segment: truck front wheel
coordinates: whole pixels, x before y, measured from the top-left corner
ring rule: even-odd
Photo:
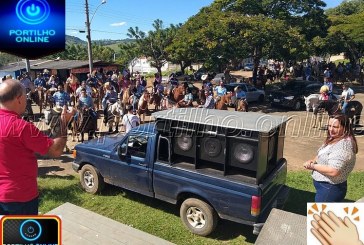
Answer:
[[[202,236],[206,236],[213,232],[216,227],[218,222],[218,218],[216,213],[214,209],[208,204],[198,199],[194,198],[190,198],[185,200],[182,204],[180,208],[180,216],[183,223],[192,233]]]
[[[104,187],[104,182],[103,178],[97,169],[91,165],[87,164],[82,167],[82,168],[80,172],[80,181],[83,189],[87,192],[93,194],[99,193]]]

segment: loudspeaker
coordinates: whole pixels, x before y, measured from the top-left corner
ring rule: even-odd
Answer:
[[[191,157],[195,158],[196,156],[196,136],[191,133],[181,133],[181,134],[173,138],[173,151],[174,153],[182,156]]]
[[[228,137],[228,147],[229,151],[228,158],[228,165],[239,168],[253,171],[257,171],[259,158],[259,140],[255,139],[239,137]]]
[[[200,137],[199,139],[198,150],[198,159],[216,163],[225,164],[225,157],[226,139],[225,137],[219,136],[204,135],[204,137]]]

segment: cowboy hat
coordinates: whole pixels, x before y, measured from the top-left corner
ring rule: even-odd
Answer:
[[[209,75],[205,74],[201,76],[201,80],[203,81],[207,79],[209,77],[207,76]]]
[[[62,113],[63,108],[58,106],[57,106],[53,108],[52,108],[54,112],[58,113],[58,114]]]

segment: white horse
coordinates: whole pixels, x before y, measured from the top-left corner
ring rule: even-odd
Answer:
[[[312,94],[307,97],[304,97],[305,101],[306,109],[307,112],[309,112],[311,108],[314,112],[316,111],[319,104],[319,102],[320,94]]]
[[[123,115],[123,107],[120,100],[108,106],[107,111],[107,115],[103,116],[105,117],[104,120],[105,125],[108,124],[109,128],[109,133],[112,133],[113,123],[115,126],[115,131],[113,132],[118,132],[118,128],[120,120],[120,119]]]
[[[311,108],[313,110],[314,118],[314,122],[312,126],[314,128],[315,128],[317,123],[317,118],[319,122],[319,127],[321,128],[322,123],[322,119],[324,110],[317,108],[319,107],[320,99],[320,94],[312,94],[307,97],[304,97],[305,101],[306,109],[307,112],[309,112]]]

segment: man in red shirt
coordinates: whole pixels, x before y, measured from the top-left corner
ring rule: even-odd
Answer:
[[[0,215],[38,215],[38,196],[37,179],[38,169],[37,160],[35,153],[46,155],[53,158],[61,156],[67,140],[67,124],[72,116],[72,113],[67,112],[67,107],[64,107],[61,117],[61,129],[56,138],[52,139],[44,134],[32,124],[21,119],[20,115],[24,113],[26,106],[26,96],[25,87],[17,80],[9,79],[0,84]]]

